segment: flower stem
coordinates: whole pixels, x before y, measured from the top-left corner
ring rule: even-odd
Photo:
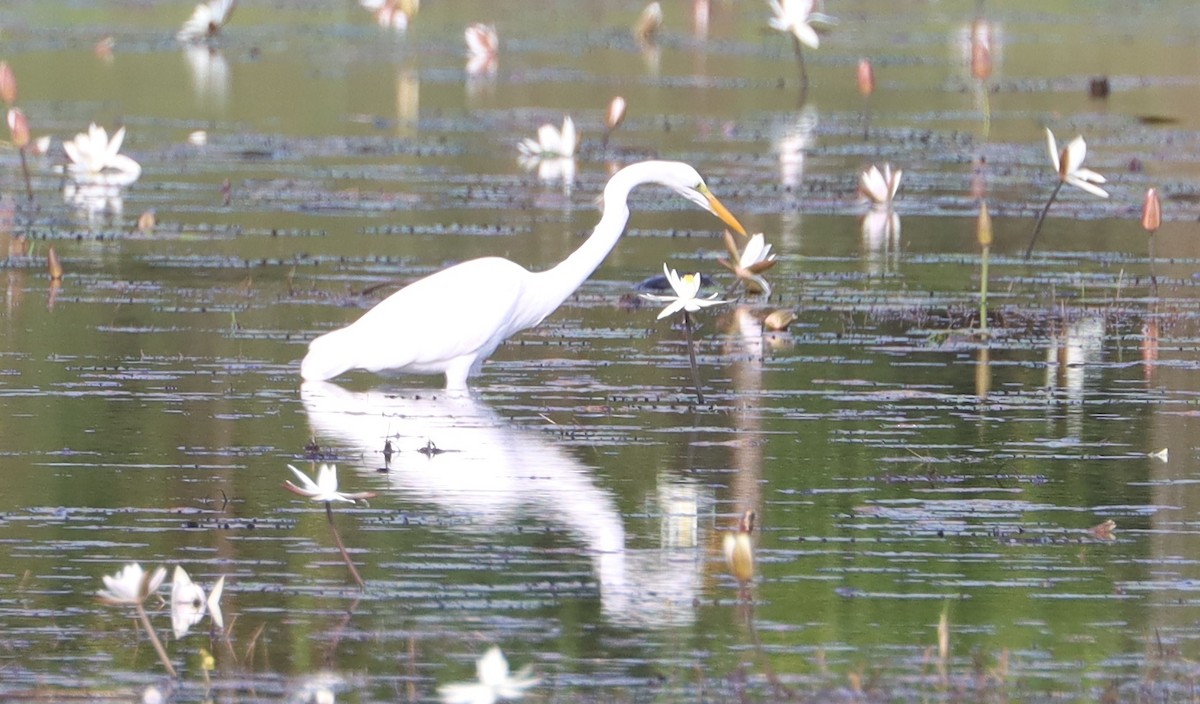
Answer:
[[[343,559],[350,573],[361,590],[365,590],[365,584],[353,563],[344,545],[339,533],[333,520],[332,505],[328,500],[325,504],[327,517],[333,536]]]
[[[19,152],[21,163],[28,199],[31,203],[34,199],[34,196],[31,185],[31,181],[24,146],[18,150]]]
[[[1042,210],[1038,218],[1030,241],[1024,254],[1024,259],[1028,262],[1048,211],[1055,200],[1064,183],[1065,182],[1060,179],[1045,206]]]
[[[1154,237],[1152,232],[1148,239],[1148,252],[1150,268],[1150,277],[1152,284],[1153,297],[1157,298],[1159,294],[1158,291],[1158,286],[1154,270],[1155,258]]]
[[[800,74],[800,82],[803,91],[807,90],[809,82],[802,45],[798,37],[793,35],[793,39],[795,52],[799,66]]]
[[[701,384],[697,360],[695,354],[692,331],[692,322],[689,312],[685,310],[683,313],[685,334],[686,342],[694,385],[699,405],[704,405],[705,402],[701,388]]]
[[[172,678],[178,677],[177,672],[170,661],[160,640],[157,636],[141,603],[136,603],[136,608],[138,616],[145,631],[149,637],[162,663]]]
[[[987,296],[988,292],[988,277],[989,255],[990,246],[982,246],[981,269],[980,300],[980,329],[985,332],[988,330],[988,300]]]

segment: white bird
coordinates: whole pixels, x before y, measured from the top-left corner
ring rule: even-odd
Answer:
[[[389,296],[349,326],[314,338],[300,368],[304,380],[328,380],[352,369],[429,374],[445,373],[447,390],[465,390],[469,376],[478,372],[484,360],[509,336],[536,325],[561,305],[599,266],[624,232],[630,213],[627,198],[632,189],[647,182],[664,185],[718,217],[744,237],[745,229],[709,190],[699,173],[688,164],[666,161],[644,161],[627,166],[613,176],[604,189],[602,218],[585,243],[558,265],[546,271],[532,272],[506,258],[488,257],[463,262],[419,280]]]

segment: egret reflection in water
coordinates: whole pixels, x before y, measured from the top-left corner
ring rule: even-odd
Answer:
[[[316,442],[335,445],[359,456],[358,469],[373,474],[385,465],[384,446],[389,441],[393,450],[388,465],[389,489],[401,500],[431,504],[455,520],[449,522],[458,530],[492,534],[532,516],[580,541],[599,583],[602,611],[609,620],[652,626],[684,625],[693,621],[692,603],[699,590],[704,558],[696,546],[704,541],[666,542],[662,549],[627,549],[624,523],[613,493],[599,485],[591,470],[567,449],[556,445],[539,433],[504,421],[487,406],[469,395],[429,395],[429,390],[352,392],[327,382],[305,382],[301,389],[302,401]]]

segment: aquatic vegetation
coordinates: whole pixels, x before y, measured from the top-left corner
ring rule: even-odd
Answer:
[[[171,615],[174,635],[176,639],[182,638],[192,626],[200,622],[207,612],[218,629],[224,629],[223,614],[220,605],[220,599],[223,593],[225,577],[221,576],[207,595],[202,587],[193,582],[183,567],[176,565],[174,570],[170,597]]]
[[[127,186],[137,181],[141,173],[141,165],[128,156],[119,153],[126,133],[124,126],[117,130],[110,139],[107,132],[104,128],[92,123],[86,133],[78,133],[72,140],[64,142],[63,147],[69,160],[68,171],[74,181],[82,185],[90,184],[119,187]]]
[[[528,157],[558,158],[574,157],[577,143],[577,136],[574,122],[570,116],[564,116],[561,130],[550,124],[543,124],[538,131],[537,139],[527,138],[517,145],[521,154]]]
[[[1081,135],[1073,140],[1060,152],[1052,131],[1046,127],[1047,144],[1052,165],[1059,179],[1045,206],[1037,219],[1033,233],[1024,255],[1025,260],[1029,259],[1046,216],[1064,184],[1072,185],[1098,197],[1107,198],[1109,194],[1097,185],[1107,182],[1103,176],[1091,170],[1081,167],[1086,154],[1087,146]]]
[[[208,0],[197,5],[192,14],[175,36],[180,42],[196,42],[214,38],[230,20],[236,5],[236,0]]]
[[[177,673],[153,627],[144,608],[144,601],[159,589],[166,576],[166,569],[160,566],[152,573],[146,573],[139,563],[129,563],[114,576],[104,575],[103,580],[105,588],[97,592],[97,597],[105,604],[115,606],[127,605],[133,606],[142,625],[164,667],[172,677],[176,677]]]
[[[774,266],[777,260],[770,244],[766,243],[762,232],[752,236],[740,253],[731,234],[727,229],[724,234],[724,242],[733,259],[718,258],[718,262],[730,270],[750,293],[760,293],[770,297],[771,286],[761,274]]]
[[[669,303],[658,315],[656,319],[661,320],[677,313],[683,313],[686,346],[698,403],[705,404],[699,374],[699,369],[695,354],[693,336],[693,323],[690,314],[711,306],[728,303],[718,297],[716,293],[704,298],[698,297],[701,286],[701,275],[697,273],[680,276],[677,271],[670,269],[664,262],[663,271],[675,295],[665,295],[645,293],[640,294],[643,299]]]
[[[499,700],[516,700],[524,696],[527,690],[537,685],[541,679],[531,675],[531,666],[526,666],[514,673],[510,674],[508,662],[499,647],[493,646],[476,662],[477,682],[445,685],[438,688],[439,697],[444,704],[492,704]]]

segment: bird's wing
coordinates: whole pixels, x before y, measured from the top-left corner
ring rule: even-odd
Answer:
[[[523,286],[530,274],[522,267],[508,260],[493,257],[473,260],[453,266],[410,284],[378,304],[348,328],[364,348],[359,350],[363,360],[358,366],[368,369],[383,369],[414,365],[425,367],[442,363],[470,354],[488,354],[506,337],[517,330],[511,329]]]

